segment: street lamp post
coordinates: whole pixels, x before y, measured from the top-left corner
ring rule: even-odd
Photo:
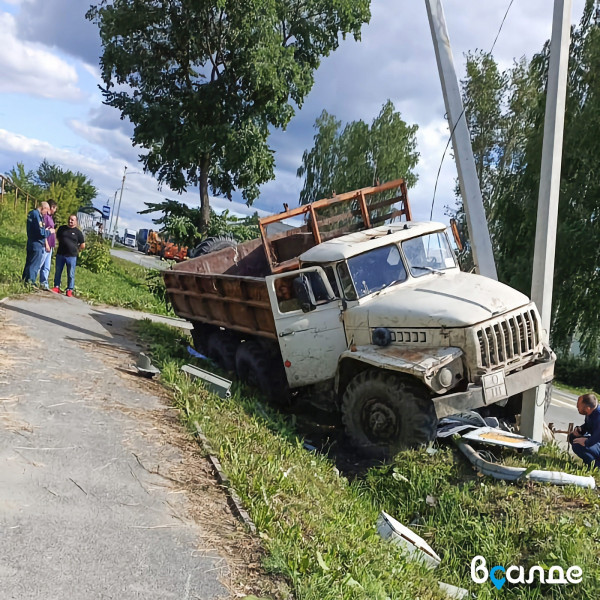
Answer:
[[[122,197],[126,178],[127,170],[127,165],[124,168],[124,174],[122,180],[121,190],[120,191],[119,202],[116,215],[114,228],[113,230],[111,247],[115,248],[114,247],[115,241],[115,237],[117,230],[119,216]],[[115,194],[115,200],[116,198],[116,192]]]

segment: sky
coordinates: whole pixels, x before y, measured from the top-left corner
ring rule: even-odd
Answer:
[[[121,120],[118,110],[102,105],[99,70],[101,47],[97,27],[84,19],[91,0],[0,0],[0,172],[5,174],[19,162],[32,171],[45,159],[66,169],[87,174],[99,192],[94,204],[97,209],[119,197],[125,165],[128,169],[119,214],[118,229],[152,227],[151,216],[138,214],[146,202],[160,202],[165,198],[182,200],[195,207],[200,202],[196,188],[180,196],[165,186],[159,191],[156,180],[144,173],[138,159],[139,150],[130,141],[132,125]],[[344,123],[361,119],[370,124],[389,98],[408,124],[418,124],[417,141],[420,157],[416,171],[419,182],[408,192],[414,220],[429,220],[436,179],[449,134],[425,3],[420,0],[371,0],[371,21],[362,28],[360,42],[348,37],[335,52],[323,60],[315,75],[315,85],[285,131],[275,130],[268,140],[276,159],[275,179],[261,186],[261,196],[251,207],[222,198],[211,198],[211,205],[218,213],[225,209],[241,217],[258,211],[261,216],[282,210],[283,203],[296,207],[302,182],[296,175],[304,150],[312,148],[315,120],[324,109]],[[550,37],[554,0],[487,0],[483,2],[444,0],[443,5],[458,78],[464,77],[465,52],[491,49],[509,5],[509,10],[494,49],[494,56],[501,68],[509,68],[515,59],[532,57]],[[445,206],[453,206],[456,169],[452,156],[447,153],[441,169],[432,218],[446,223]],[[573,0],[571,22],[577,24],[583,11],[584,0]]]

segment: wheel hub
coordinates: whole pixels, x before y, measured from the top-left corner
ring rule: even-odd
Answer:
[[[368,438],[373,442],[383,442],[392,441],[396,439],[399,426],[399,418],[395,411],[387,404],[378,399],[374,399],[366,403],[363,411],[362,420],[364,430]]]

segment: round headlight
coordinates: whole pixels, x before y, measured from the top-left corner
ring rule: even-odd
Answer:
[[[386,346],[390,344],[392,340],[391,332],[386,328],[381,327],[374,329],[373,334],[372,333],[373,344],[380,346]]]
[[[447,368],[442,368],[438,375],[438,380],[441,386],[445,388],[449,387],[452,383],[453,379],[453,374],[451,370]]]

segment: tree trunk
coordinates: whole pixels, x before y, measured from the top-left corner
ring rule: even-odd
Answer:
[[[208,178],[209,164],[210,162],[208,154],[202,156],[200,164],[200,183],[199,187],[201,215],[200,216],[200,230],[202,234],[207,230],[210,219],[210,209],[208,187]]]

